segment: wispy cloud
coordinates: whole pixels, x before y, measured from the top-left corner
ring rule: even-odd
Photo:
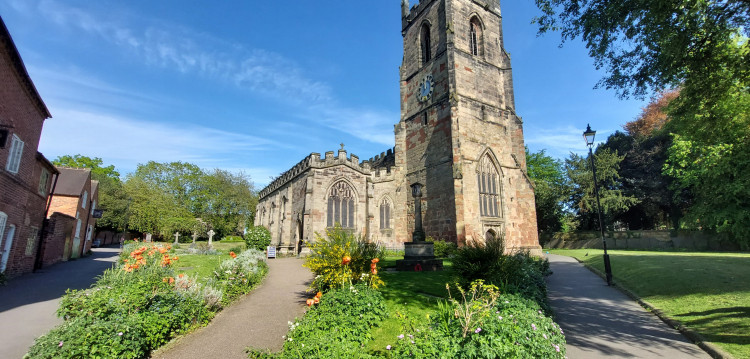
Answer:
[[[144,163],[150,160],[161,162],[181,161],[190,162],[205,168],[230,168],[236,154],[246,155],[254,151],[261,151],[269,147],[279,147],[279,144],[267,139],[198,126],[172,125],[117,117],[100,113],[85,112],[73,110],[59,110],[55,118],[45,122],[40,148],[40,151],[54,157],[64,154],[80,154],[104,158],[105,163],[117,163],[119,168],[126,173],[135,169],[139,163]],[[249,174],[260,170],[248,170]],[[94,154],[89,153],[93,148]]]
[[[561,159],[566,158],[571,152],[581,154],[588,152],[582,136],[583,130],[572,126],[566,126],[554,128],[540,128],[527,125],[524,130],[525,144],[534,152],[545,149],[548,155]],[[596,142],[603,142],[615,130],[603,130],[597,131]]]

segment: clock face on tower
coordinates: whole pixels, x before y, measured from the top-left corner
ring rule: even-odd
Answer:
[[[426,75],[423,80],[419,84],[417,95],[419,102],[426,102],[431,98],[433,90],[434,85],[433,80],[433,75]]]

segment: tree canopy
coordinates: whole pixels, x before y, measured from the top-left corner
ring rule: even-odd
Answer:
[[[580,37],[584,42],[597,68],[605,68],[608,74],[599,82],[600,86],[617,90],[620,96],[627,97],[631,96],[642,97],[654,92],[692,82],[698,88],[703,85],[703,93],[710,93],[717,82],[709,80],[717,71],[726,74],[730,82],[747,78],[750,59],[750,45],[746,39],[750,34],[750,3],[746,0],[662,0],[658,1],[640,0],[534,0],[543,14],[535,19],[540,34],[552,31],[561,31],[562,42]]]

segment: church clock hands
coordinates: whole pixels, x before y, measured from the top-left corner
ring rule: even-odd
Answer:
[[[433,80],[433,75],[426,75],[423,80],[419,84],[419,86],[417,95],[420,102],[426,102],[431,98],[433,90],[434,85]]]

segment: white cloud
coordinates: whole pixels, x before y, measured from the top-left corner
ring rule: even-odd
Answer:
[[[45,122],[39,149],[51,159],[64,154],[79,154],[100,157],[107,163],[114,164],[120,170],[126,173],[135,169],[139,163],[145,163],[151,160],[159,162],[181,161],[193,163],[204,168],[227,167],[227,161],[239,154],[246,155],[253,151],[260,151],[279,144],[267,139],[198,126],[156,123],[112,116],[107,114],[59,109],[55,117]],[[263,170],[249,169],[249,173],[263,173]]]
[[[115,16],[110,13],[95,14],[59,2],[40,0],[37,4],[37,9],[42,16],[66,30],[79,31],[96,36],[120,47],[131,55],[141,59],[145,64],[185,74],[191,74],[211,80],[231,83],[257,96],[298,108],[295,112],[308,114],[305,119],[371,142],[389,145],[393,144],[392,124],[399,120],[398,114],[387,114],[372,110],[346,107],[338,104],[329,85],[324,82],[310,78],[295,62],[271,51],[251,48],[238,44],[229,43],[221,39],[180,26],[139,16],[130,15],[120,8]],[[15,9],[26,8],[26,5],[16,5]]]
[[[548,155],[562,159],[567,157],[571,152],[581,154],[587,153],[588,149],[583,138],[583,129],[570,126],[551,128],[539,128],[527,125],[524,129],[525,143],[533,153],[545,148]],[[597,132],[596,141],[598,143],[605,142],[607,137],[615,130],[606,129]]]

